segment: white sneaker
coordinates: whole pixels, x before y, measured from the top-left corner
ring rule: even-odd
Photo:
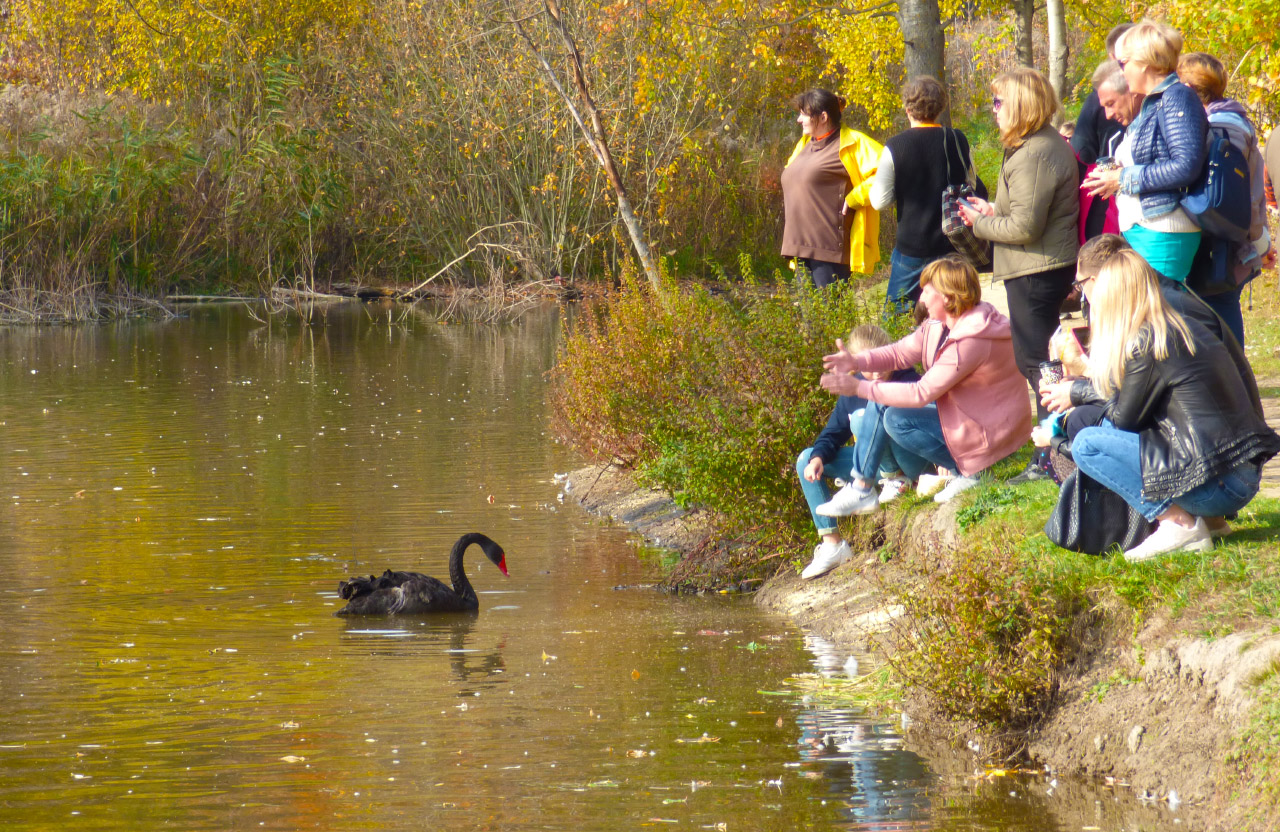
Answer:
[[[822,542],[814,549],[814,556],[809,565],[805,567],[801,574],[802,579],[811,579],[825,574],[852,557],[852,552],[847,542],[842,540],[837,544]]]
[[[816,507],[815,514],[831,517],[842,517],[857,514],[867,514],[875,511],[879,505],[876,493],[870,489],[861,489],[850,483],[841,488],[830,500]]]
[[[882,487],[878,499],[878,503],[882,505],[891,502],[899,497],[909,489],[910,485],[906,480],[898,477],[887,477],[878,481]]]
[[[946,503],[961,493],[978,485],[980,481],[977,477],[956,476],[940,491],[934,497],[935,502],[942,503]]]
[[[919,477],[916,488],[917,494],[923,497],[927,497],[932,496],[947,485],[955,476],[947,472],[940,474],[923,474]]]
[[[1213,545],[1213,538],[1203,518],[1198,516],[1193,527],[1187,528],[1169,520],[1160,521],[1156,529],[1145,541],[1124,553],[1125,560],[1131,562],[1141,562],[1163,554],[1182,550],[1200,552],[1210,550]]]

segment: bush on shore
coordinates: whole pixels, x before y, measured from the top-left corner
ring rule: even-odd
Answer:
[[[719,292],[670,280],[660,298],[631,278],[601,306],[586,309],[566,341],[553,374],[552,406],[556,433],[590,458],[634,469],[643,480],[668,490],[679,504],[709,510],[721,536],[741,544],[733,565],[718,578],[727,581],[774,572],[779,564],[790,562],[813,536],[812,524],[796,486],[794,461],[825,423],[836,400],[818,387],[822,355],[859,323],[880,321],[880,305],[870,303],[853,283],[816,291],[805,274],[756,278],[749,259],[743,256],[737,273]],[[904,322],[896,321],[889,327],[900,335]]]

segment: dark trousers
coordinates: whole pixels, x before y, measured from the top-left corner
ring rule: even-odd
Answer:
[[[850,266],[842,264],[804,258],[799,261],[804,264],[817,288],[823,288],[837,281],[847,280],[851,274]]]
[[[1070,291],[1075,274],[1075,264],[1004,281],[1007,296],[1014,354],[1019,369],[1031,386],[1037,402],[1038,419],[1043,420],[1049,413],[1039,401],[1038,385],[1040,376],[1039,364],[1048,360],[1049,340],[1059,324],[1059,314],[1062,303]]]

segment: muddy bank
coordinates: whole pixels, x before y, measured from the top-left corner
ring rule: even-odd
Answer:
[[[1052,710],[1021,740],[1034,766],[1104,784],[1151,812],[1146,819],[1169,818],[1171,805],[1182,822],[1209,829],[1241,829],[1232,809],[1229,750],[1253,703],[1251,683],[1280,662],[1280,637],[1267,627],[1210,640],[1193,631],[1194,622],[1154,620],[1137,632],[1114,622],[1123,618],[1096,609],[1097,625],[1075,665],[1063,670]],[[807,631],[851,651],[884,651],[893,622],[905,613],[894,597],[895,566],[873,553],[859,556],[817,580],[803,581],[789,570],[773,578],[754,596],[758,604],[790,618]],[[627,523],[656,543],[687,551],[700,541],[705,526],[670,503],[661,492],[637,489],[624,474],[586,469],[572,476],[570,491],[589,510]],[[954,508],[887,519],[879,536],[887,547],[919,563],[943,569],[958,550]],[[989,763],[982,751],[991,744],[979,734],[959,732],[930,715],[927,701],[911,699],[904,706],[912,718],[913,747],[938,765],[978,769]],[[955,750],[937,761],[941,742]]]

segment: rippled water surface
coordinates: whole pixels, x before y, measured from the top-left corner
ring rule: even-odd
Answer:
[[[386,310],[352,305],[331,310],[321,326],[257,320],[239,308],[195,308],[183,319],[96,327],[0,329],[0,822],[6,830],[81,829],[731,829],[1076,829],[1078,816],[1109,823],[1124,814],[1108,794],[1074,798],[1084,808],[1062,821],[1045,778],[975,779],[967,772],[936,774],[902,746],[892,724],[806,702],[782,685],[794,673],[842,666],[846,657],[806,651],[803,635],[740,598],[684,598],[613,587],[652,581],[659,568],[625,531],[602,524],[562,499],[555,475],[575,464],[546,434],[545,373],[554,360],[559,315],[552,309],[502,327],[441,324],[421,311],[389,324]],[[489,533],[508,551],[509,579],[473,551],[467,566],[483,605],[479,616],[353,620],[334,617],[339,579],[391,567],[447,576],[447,550],[461,532]]]

